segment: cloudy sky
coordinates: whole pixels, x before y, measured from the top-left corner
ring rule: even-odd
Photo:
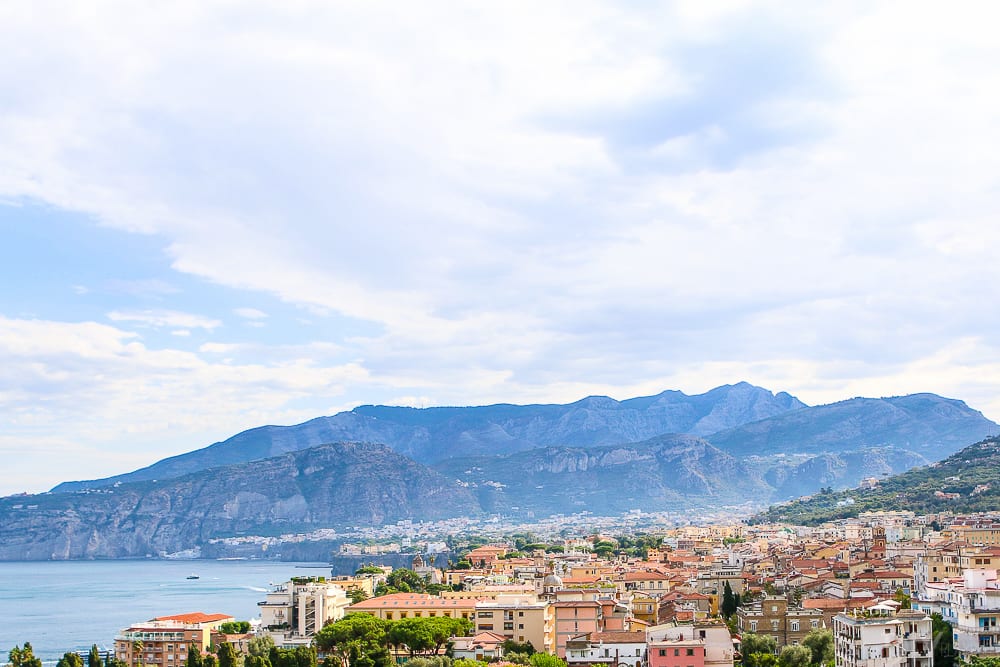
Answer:
[[[0,2],[0,446],[6,472],[0,493],[46,490],[59,481],[117,474],[266,423],[289,424],[367,403],[430,405],[571,401],[592,393],[624,398],[676,388],[692,394],[741,379],[815,403],[929,391],[962,400],[1000,420],[1000,48],[991,4],[849,3],[640,2],[492,3],[264,2],[72,3]]]

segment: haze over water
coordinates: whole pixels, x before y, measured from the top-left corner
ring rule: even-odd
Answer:
[[[115,635],[130,624],[155,617],[189,612],[226,613],[241,621],[259,616],[257,602],[262,601],[271,584],[283,582],[294,576],[329,576],[329,566],[320,564],[260,561],[180,561],[130,560],[124,561],[0,562],[0,614],[5,620],[0,632],[0,659],[5,660],[10,649],[27,641],[31,643],[37,655],[47,663],[55,661],[67,651],[87,651],[95,642],[101,650],[112,649]],[[199,580],[187,580],[190,574],[198,574]]]

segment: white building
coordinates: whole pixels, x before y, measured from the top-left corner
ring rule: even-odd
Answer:
[[[259,602],[262,630],[271,636],[278,647],[291,647],[309,644],[316,632],[329,622],[341,619],[350,603],[345,590],[335,583],[321,578],[294,578],[288,582],[275,587],[266,597],[265,602]]]
[[[642,667],[646,662],[647,645],[645,631],[596,632],[580,635],[567,640],[566,649],[566,660],[568,665],[606,665],[610,667]]]
[[[932,623],[930,617],[922,612],[914,610],[895,610],[895,604],[881,603],[857,612],[837,614],[833,620],[836,667],[933,667],[933,652]]]
[[[954,586],[949,597],[955,631],[954,647],[964,659],[972,655],[1000,655],[1000,627],[997,622],[1000,617],[1000,583],[998,583],[996,570],[968,569],[963,572],[963,582]]]

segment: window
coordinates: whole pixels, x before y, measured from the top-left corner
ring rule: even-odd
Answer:
[[[680,654],[680,650],[677,648],[675,648],[674,651],[674,656],[679,656]]]
[[[798,620],[794,620],[789,624],[791,625],[790,630],[794,632],[799,630],[799,622]]]
[[[666,655],[666,649],[661,649],[663,648],[659,649],[659,656],[661,657],[665,657]]]
[[[523,611],[519,611],[518,614],[519,617],[523,617],[524,616],[524,612]]]
[[[491,611],[482,611],[478,612],[478,617],[481,618],[492,618],[493,616],[493,612]]]
[[[778,620],[772,620],[771,622],[771,626],[774,631],[778,630],[779,622]]]
[[[694,654],[694,649],[692,648],[687,648],[686,651],[686,655],[689,656],[693,656]]]
[[[750,628],[750,632],[756,632],[757,630],[757,626],[758,624],[756,620],[751,620],[749,624]]]
[[[513,626],[514,626],[513,622],[504,622],[503,627],[504,631],[513,631]]]
[[[813,619],[810,624],[812,629],[817,629],[818,627],[818,621],[817,619]]]
[[[519,630],[523,630],[524,628],[524,624],[518,624],[518,628]]]

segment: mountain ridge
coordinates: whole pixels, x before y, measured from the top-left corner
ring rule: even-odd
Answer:
[[[414,408],[390,406],[363,406],[331,416],[315,418],[294,426],[263,426],[249,429],[221,442],[162,460],[132,472],[101,479],[63,482],[51,490],[57,493],[112,485],[116,482],[169,478],[217,466],[260,459],[329,442],[348,441],[382,442],[418,462],[430,464],[456,455],[506,453],[553,445],[598,446],[635,442],[666,433],[704,430],[710,424],[732,426],[806,406],[801,401],[783,391],[777,394],[742,381],[690,396],[673,389],[655,395],[618,401],[607,397],[587,397],[568,404],[496,404],[488,406]]]

